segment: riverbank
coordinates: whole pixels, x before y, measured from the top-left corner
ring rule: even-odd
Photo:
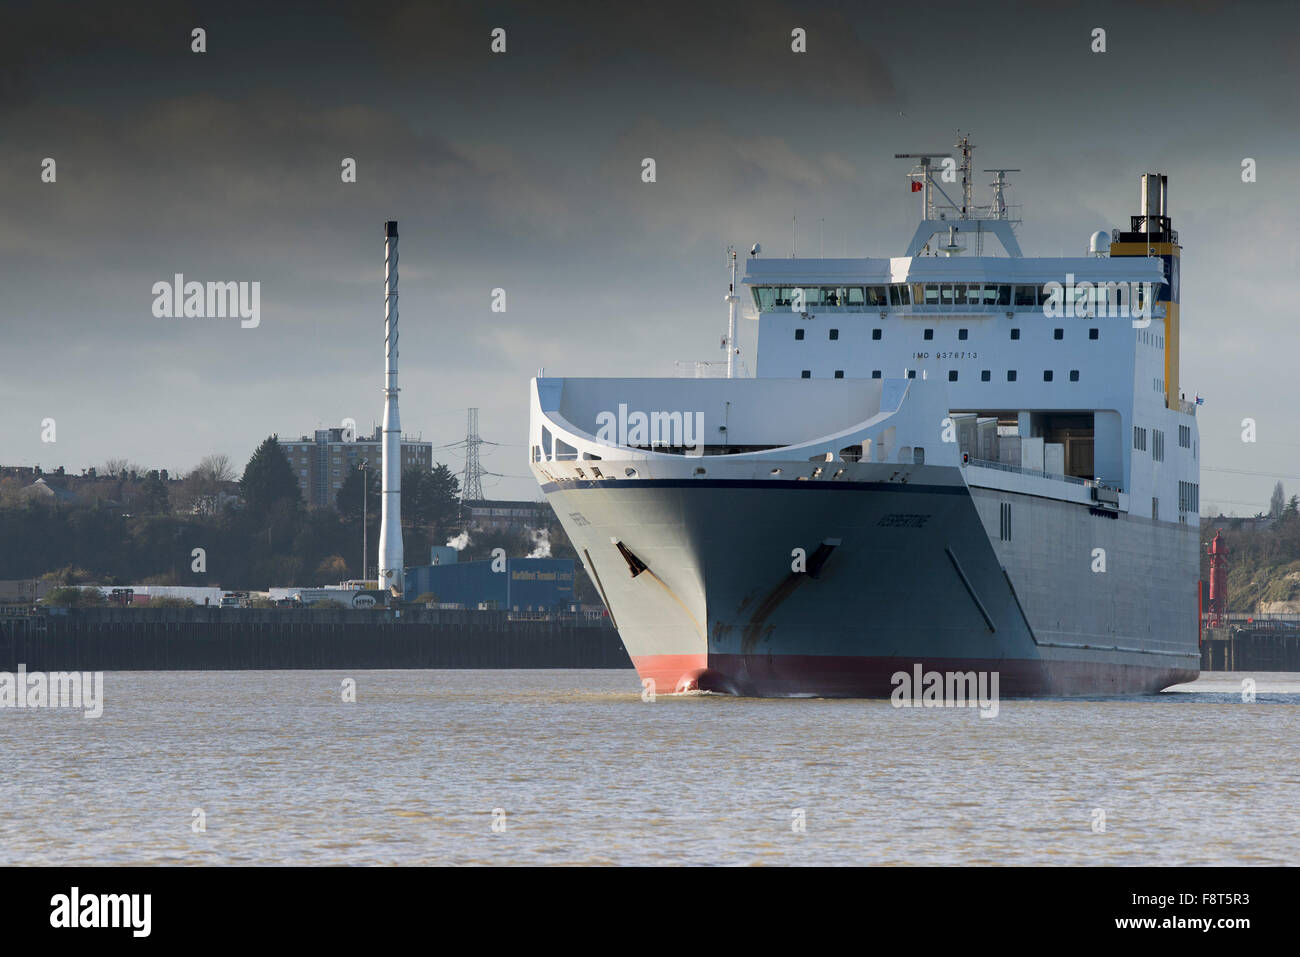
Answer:
[[[89,608],[0,617],[0,671],[14,671],[20,663],[35,671],[156,670],[383,669],[630,668],[631,663],[609,619],[587,619],[570,616],[518,618],[505,611],[434,610],[419,608],[406,610],[290,609],[192,608]]]

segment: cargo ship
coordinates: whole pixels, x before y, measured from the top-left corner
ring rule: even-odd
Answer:
[[[605,603],[643,683],[661,693],[701,690],[752,696],[889,696],[899,672],[997,673],[1003,696],[1148,694],[1198,675],[1199,447],[1195,400],[1187,401],[1179,383],[1179,238],[1169,215],[1167,176],[1144,173],[1138,214],[1123,228],[1095,231],[1076,257],[1026,257],[1021,253],[1005,168],[993,170],[991,202],[974,205],[970,137],[962,136],[953,153],[895,154],[914,161],[907,176],[920,207],[920,223],[901,258],[766,258],[756,243],[737,285],[737,255],[731,250],[726,374],[660,378],[535,378],[531,384],[529,464]],[[740,304],[757,328],[754,374],[737,376],[736,312]]]

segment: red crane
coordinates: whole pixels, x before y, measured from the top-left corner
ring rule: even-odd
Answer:
[[[1209,545],[1208,552],[1210,563],[1208,617],[1208,627],[1220,627],[1227,613],[1227,545],[1221,539],[1221,531],[1218,531]]]

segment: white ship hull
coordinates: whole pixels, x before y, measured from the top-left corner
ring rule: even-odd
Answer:
[[[604,445],[593,457],[534,461],[539,481],[604,600],[639,673],[661,693],[699,688],[748,695],[888,696],[893,674],[914,670],[997,672],[1003,695],[1081,695],[1147,693],[1194,678],[1199,668],[1196,613],[1196,526],[1144,519],[1097,508],[1081,485],[1055,490],[1073,501],[1035,494],[1047,480],[960,464],[955,448],[931,445],[926,457],[938,464],[859,461],[810,463],[823,436],[795,447],[693,458]],[[903,383],[906,399],[889,400],[887,386],[872,386],[883,403],[852,436],[922,434],[946,399],[940,383]],[[742,405],[753,384],[665,382],[697,406]],[[549,417],[542,408],[535,392],[535,422],[576,450],[586,443],[555,400]],[[865,384],[823,383],[807,399],[850,406]],[[608,379],[609,396],[639,391]],[[828,440],[837,449],[848,443],[842,430]],[[1011,529],[1003,529],[1004,507],[1010,505]],[[1002,483],[1002,488],[973,485],[972,480]]]

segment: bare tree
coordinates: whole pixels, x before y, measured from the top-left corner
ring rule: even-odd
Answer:
[[[1275,485],[1270,500],[1270,506],[1268,515],[1275,519],[1280,517],[1286,504],[1286,499],[1282,482],[1278,481]]]
[[[221,510],[222,494],[236,477],[227,455],[215,454],[204,457],[199,464],[183,477],[177,498],[177,503],[181,509],[209,518],[216,516]]]
[[[228,454],[212,454],[203,458],[194,470],[213,483],[226,483],[234,481],[237,476],[230,462]]]

